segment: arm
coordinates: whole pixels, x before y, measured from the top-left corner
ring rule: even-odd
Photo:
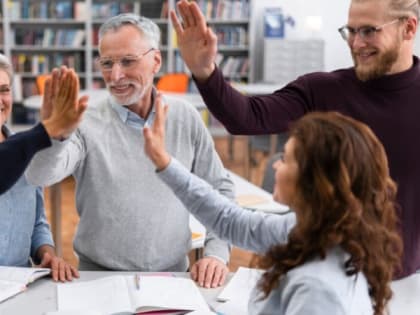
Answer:
[[[41,188],[37,188],[36,193],[36,212],[35,223],[32,235],[31,252],[32,259],[36,264],[40,263],[38,267],[47,267],[52,269],[52,276],[54,281],[61,281],[72,280],[73,276],[78,277],[79,275],[77,270],[72,266],[56,255],[50,229],[45,215],[45,211]]]
[[[213,231],[221,238],[241,247],[262,253],[273,245],[287,241],[288,232],[295,223],[295,215],[291,214],[282,216],[276,215],[267,215],[242,209],[237,204],[223,196],[212,188],[209,184],[188,171],[182,165],[169,155],[165,148],[165,135],[164,124],[167,108],[163,109],[159,95],[156,104],[156,115],[152,128],[144,128],[145,146],[145,151],[148,156],[157,167],[159,177],[169,186],[190,212],[196,216],[208,229]]]
[[[0,166],[0,172],[1,176],[0,185],[0,194],[7,190],[20,178],[33,156],[36,152],[51,145],[51,142],[45,129],[42,124],[39,124],[29,131],[25,131],[9,137],[7,140],[0,144],[0,157],[1,161]]]
[[[59,70],[54,68],[51,78],[47,79],[41,112],[42,119],[48,123],[57,120],[59,116],[64,121],[57,125],[68,126],[64,129],[58,127],[59,132],[59,136],[55,136],[52,142],[53,146],[46,150],[39,152],[34,158],[30,164],[26,174],[28,181],[35,185],[43,186],[50,185],[59,181],[72,173],[84,155],[84,151],[83,140],[78,133],[72,133],[80,122],[83,113],[87,106],[88,97],[83,97],[78,100],[79,82],[77,75],[71,70],[63,67]],[[48,124],[54,131],[56,129],[55,125]],[[70,140],[60,141],[70,136]]]
[[[183,0],[176,3],[178,11],[182,19],[182,24],[178,19],[175,12],[171,11],[171,19],[177,35],[178,45],[183,59],[190,70],[201,94],[210,111],[226,128],[231,134],[260,134],[277,133],[286,131],[289,123],[303,115],[306,104],[305,96],[293,87],[282,93],[276,93],[269,95],[257,97],[245,96],[230,86],[224,79],[220,70],[216,68],[214,63],[217,51],[217,37],[208,25],[196,2]]]

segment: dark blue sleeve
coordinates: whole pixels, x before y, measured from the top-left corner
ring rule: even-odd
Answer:
[[[34,128],[11,136],[5,141],[0,144],[0,194],[9,189],[23,173],[35,153],[44,148],[51,146],[51,141],[43,125],[38,123]]]

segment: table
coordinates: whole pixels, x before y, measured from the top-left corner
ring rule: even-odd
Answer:
[[[57,310],[57,301],[56,284],[49,278],[42,278],[31,284],[27,290],[0,304],[0,315],[20,314],[43,315],[45,312]],[[80,279],[76,279],[73,281],[84,281],[91,280],[103,277],[121,274],[124,275],[134,275],[134,272],[93,271],[80,271]],[[199,288],[200,291],[208,304],[214,307],[220,302],[215,301],[217,296],[224,287],[218,287],[220,288],[209,289]],[[184,277],[189,277],[189,273],[174,273],[175,276]],[[233,275],[229,274],[226,284]]]

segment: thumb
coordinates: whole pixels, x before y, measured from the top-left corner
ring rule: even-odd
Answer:
[[[51,262],[52,256],[47,252],[46,251],[42,258],[40,265],[40,267],[44,267],[49,266],[50,262]]]

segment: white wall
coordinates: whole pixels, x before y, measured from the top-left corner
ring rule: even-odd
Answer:
[[[252,24],[254,32],[250,33],[251,38],[252,48],[251,57],[253,61],[253,78],[256,80],[262,80],[263,40],[263,21],[264,9],[268,7],[281,7],[284,15],[290,15],[295,19],[296,23],[294,28],[286,27],[285,38],[291,39],[314,38],[321,38],[325,40],[325,58],[324,62],[326,71],[330,71],[335,69],[349,67],[353,65],[350,53],[346,44],[342,39],[337,29],[347,23],[348,10],[351,0],[253,0]],[[308,30],[305,25],[305,21],[308,16],[320,16],[322,19],[322,25],[320,30],[316,32]],[[420,55],[420,34],[418,34],[415,49],[415,54]]]

